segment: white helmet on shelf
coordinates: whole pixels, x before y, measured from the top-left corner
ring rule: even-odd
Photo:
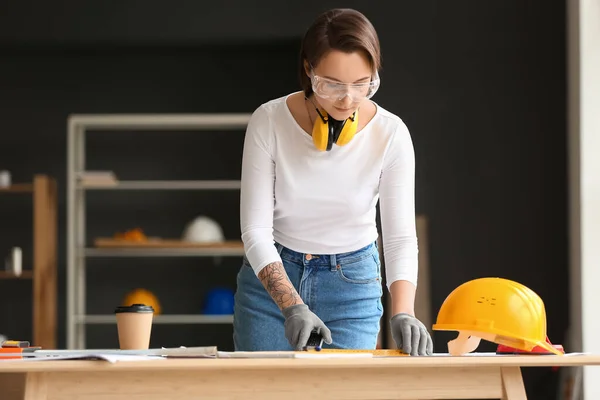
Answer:
[[[182,239],[185,241],[197,243],[206,243],[221,242],[225,240],[222,228],[216,221],[206,216],[198,216],[186,225],[184,230]]]

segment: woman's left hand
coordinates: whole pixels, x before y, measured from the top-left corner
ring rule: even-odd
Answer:
[[[397,347],[405,353],[413,356],[420,355],[431,355],[433,352],[433,345],[432,338],[422,322],[412,315],[405,313],[399,313],[392,317],[390,321],[392,337],[396,343]]]

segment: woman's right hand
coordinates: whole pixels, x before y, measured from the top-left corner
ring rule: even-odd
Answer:
[[[331,332],[320,318],[310,310],[306,304],[296,304],[283,309],[282,313],[285,318],[285,335],[291,346],[296,350],[302,350],[307,343],[310,335],[312,331],[316,331],[323,337],[323,341],[328,344],[332,344]]]
[[[271,296],[280,309],[285,319],[285,336],[292,347],[296,350],[302,350],[309,338],[312,331],[317,331],[323,337],[323,341],[328,344],[332,344],[331,333],[321,319],[314,314],[302,300],[296,289],[290,281],[282,262],[277,261],[269,264],[259,271],[258,277],[267,291]]]

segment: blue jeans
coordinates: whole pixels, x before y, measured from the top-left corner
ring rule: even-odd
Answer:
[[[380,328],[380,320],[383,314],[382,297],[381,267],[378,250],[375,243],[353,252],[333,255],[311,255],[296,252],[275,243],[289,278],[303,300],[308,306],[326,325],[331,330],[333,343],[323,347],[351,349],[375,349]],[[279,308],[259,280],[245,257],[237,277],[233,329],[235,351],[279,351],[292,350],[284,334],[284,319]]]

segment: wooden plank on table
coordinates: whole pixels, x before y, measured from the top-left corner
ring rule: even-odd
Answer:
[[[94,242],[96,247],[101,248],[174,248],[201,248],[216,249],[229,248],[238,249],[243,248],[243,243],[240,241],[230,241],[216,242],[198,243],[173,239],[150,239],[142,241],[137,241],[109,238],[97,238]]]
[[[358,357],[366,355],[376,357],[396,357],[403,356],[408,357],[409,355],[404,353],[399,350],[391,349],[377,349],[373,350],[369,349],[323,349],[318,351],[310,349],[312,350],[300,351],[244,351],[228,352],[222,351],[217,354],[218,358],[237,358],[254,359],[277,358],[296,358],[297,356],[301,357],[305,355],[321,355],[326,356],[331,355],[335,356],[336,355],[351,356],[355,355]]]

